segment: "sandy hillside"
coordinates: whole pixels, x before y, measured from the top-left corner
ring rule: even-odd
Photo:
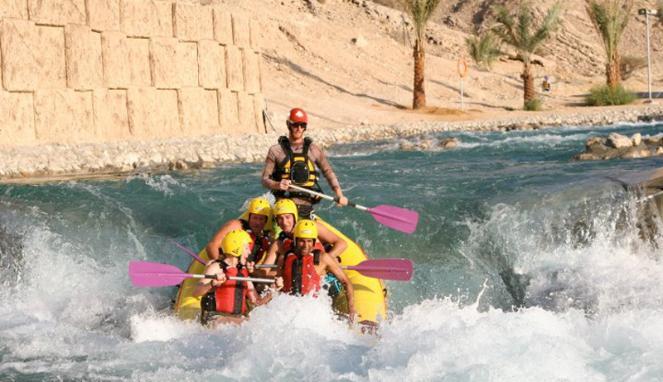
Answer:
[[[429,27],[426,84],[428,105],[433,108],[425,112],[414,112],[408,109],[411,104],[412,64],[409,21],[399,11],[368,0],[275,0],[219,1],[232,9],[246,11],[259,22],[264,56],[263,75],[264,92],[278,130],[282,128],[286,110],[292,106],[300,106],[310,111],[317,126],[336,127],[359,123],[390,123],[423,119],[448,119],[489,118],[510,113],[509,109],[519,109],[522,104],[522,83],[519,76],[523,64],[506,57],[495,64],[491,71],[479,71],[471,64],[469,76],[465,81],[465,109],[460,111],[459,87],[460,83],[456,68],[458,59],[466,53],[465,38],[476,29],[488,28],[492,23],[490,6],[495,3],[512,3],[516,1],[478,0],[444,1]],[[588,111],[577,106],[589,88],[604,81],[603,69],[605,64],[602,48],[587,16],[582,1],[564,1],[563,25],[546,46],[536,71],[538,76],[548,75],[553,78],[553,93],[545,96],[545,108],[565,113]],[[644,17],[634,17],[623,41],[623,55],[645,57]],[[653,29],[654,91],[663,91],[663,28],[658,23]],[[627,87],[638,92],[646,92],[646,69],[639,69],[625,83]],[[536,2],[541,15],[553,1],[543,0]],[[636,8],[646,5],[654,8],[655,0],[637,1]],[[387,5],[393,0],[380,0]]]

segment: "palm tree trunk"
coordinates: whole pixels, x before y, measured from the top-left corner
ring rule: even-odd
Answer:
[[[422,40],[416,39],[413,52],[414,60],[414,73],[413,96],[413,109],[418,109],[426,106],[426,99],[424,85],[425,54]]]
[[[607,84],[610,88],[614,89],[619,85],[621,80],[620,65],[620,57],[615,54],[608,62],[606,65],[606,76]]]
[[[528,63],[524,63],[523,72],[521,75],[523,81],[524,91],[524,104],[536,98],[536,93],[534,83],[534,78],[531,72],[531,67]]]

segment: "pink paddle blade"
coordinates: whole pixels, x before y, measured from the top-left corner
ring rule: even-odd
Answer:
[[[379,205],[379,206],[368,208],[368,212],[380,223],[391,228],[411,235],[416,229],[420,215],[415,211],[390,205]]]
[[[394,259],[374,259],[366,260],[355,266],[350,266],[344,267],[345,269],[354,270],[366,276],[376,278],[387,280],[402,281],[410,281],[413,275],[413,265],[412,260],[400,258]]]
[[[178,268],[172,265],[157,263],[142,261],[131,261],[129,264],[129,276],[133,285],[139,287],[156,287],[177,285],[191,276],[183,272]]]

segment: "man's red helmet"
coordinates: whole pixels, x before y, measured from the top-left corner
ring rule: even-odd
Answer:
[[[308,118],[306,112],[300,108],[292,108],[289,114],[288,123],[308,123]]]

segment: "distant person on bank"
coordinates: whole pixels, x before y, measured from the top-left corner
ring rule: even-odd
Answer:
[[[338,199],[338,205],[347,206],[348,200],[343,194],[340,184],[323,150],[312,142],[311,138],[304,136],[308,125],[308,117],[305,111],[299,108],[294,108],[290,111],[287,123],[289,134],[279,138],[278,143],[270,148],[266,158],[262,176],[262,185],[270,189],[277,199],[284,198],[291,198],[296,204],[301,218],[309,218],[313,209],[313,205],[321,200],[306,193],[301,192],[288,188],[292,184],[315,191],[322,192],[318,183],[320,171],[323,174],[332,190]]]
[[[550,93],[552,89],[551,81],[550,80],[548,76],[544,76],[542,83],[542,91],[545,93]]]

